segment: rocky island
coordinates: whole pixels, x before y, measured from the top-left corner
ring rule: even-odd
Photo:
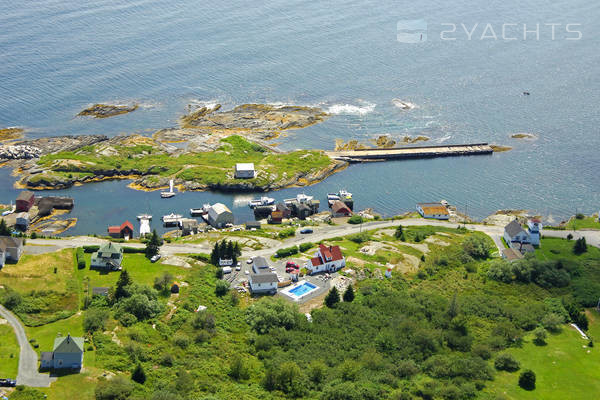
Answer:
[[[164,188],[172,178],[180,190],[263,191],[313,184],[346,167],[346,162],[333,160],[320,150],[299,150],[291,152],[279,152],[259,141],[275,136],[280,130],[301,128],[324,120],[328,115],[318,108],[284,106],[280,107],[254,104],[239,106],[230,111],[218,112],[219,106],[209,109],[203,108],[181,118],[180,127],[160,130],[151,137],[136,135],[125,135],[109,138],[103,135],[90,135],[55,137],[18,141],[13,144],[30,150],[26,157],[5,157],[11,160],[15,175],[19,176],[18,185],[32,189],[58,189],[86,183],[112,179],[132,179],[131,187],[142,190],[153,190]],[[234,174],[235,163],[255,163],[256,175],[254,179],[235,179]],[[169,143],[179,142],[177,147]]]
[[[125,105],[116,105],[100,104],[96,104],[92,106],[81,111],[77,116],[91,116],[95,118],[107,118],[112,117],[118,115],[129,113],[135,111],[138,107],[137,103],[131,106]]]
[[[0,142],[10,140],[18,139],[22,137],[23,135],[24,130],[20,128],[1,128],[0,131]]]

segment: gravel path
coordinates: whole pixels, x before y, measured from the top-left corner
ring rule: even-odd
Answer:
[[[16,380],[18,385],[22,385],[34,387],[49,387],[54,380],[47,374],[40,374],[38,371],[38,356],[28,341],[23,325],[14,314],[0,304],[0,315],[11,324],[17,337],[20,348],[20,354],[18,370],[18,375]]]

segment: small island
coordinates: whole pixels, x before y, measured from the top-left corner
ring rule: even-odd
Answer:
[[[511,137],[513,139],[536,139],[537,137],[536,135],[528,133],[515,133],[517,134],[512,134]]]
[[[0,128],[0,142],[5,141],[17,139],[21,138],[23,136],[24,130],[20,128],[16,128],[10,127],[12,128]]]
[[[95,118],[107,118],[123,114],[129,113],[135,111],[139,107],[137,103],[131,106],[125,105],[116,105],[100,104],[96,104],[92,106],[81,111],[77,116],[91,116]]]

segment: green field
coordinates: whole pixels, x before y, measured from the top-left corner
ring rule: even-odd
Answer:
[[[600,371],[598,367],[600,360],[599,349],[587,347],[588,341],[581,338],[578,332],[566,325],[560,334],[550,335],[545,346],[537,346],[533,344],[530,337],[525,337],[525,342],[521,348],[512,348],[508,350],[521,364],[521,369],[532,369],[536,374],[536,389],[532,391],[521,389],[518,385],[519,371],[514,373],[498,372],[494,380],[485,391],[491,398],[528,400],[541,399],[555,400],[580,399],[590,399],[600,397]],[[590,331],[600,333],[600,325],[596,322],[590,326]]]
[[[567,229],[579,230],[584,229],[600,229],[600,223],[597,216],[592,216],[590,217],[585,217],[581,219],[578,219],[574,217],[571,218],[566,225]]]
[[[541,260],[561,259],[576,260],[580,261],[587,260],[600,260],[600,249],[589,245],[587,246],[588,251],[580,255],[577,255],[573,253],[574,240],[569,241],[569,240],[558,238],[542,238],[540,247],[535,252],[536,257]]]
[[[0,325],[0,378],[9,378],[13,379],[17,377],[19,354],[20,350],[16,336],[11,325],[7,323]]]

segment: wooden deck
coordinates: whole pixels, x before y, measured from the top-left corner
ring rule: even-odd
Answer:
[[[474,144],[435,146],[404,147],[400,148],[387,148],[365,149],[346,151],[333,151],[325,153],[332,158],[351,162],[380,161],[391,159],[427,158],[442,157],[492,154],[493,150],[488,143],[476,143]]]

